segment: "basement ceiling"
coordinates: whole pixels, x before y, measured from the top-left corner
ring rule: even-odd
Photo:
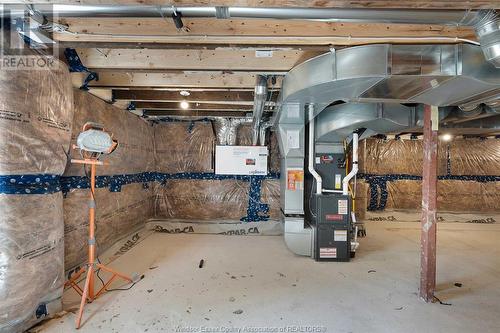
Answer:
[[[56,22],[67,25],[68,31],[53,34],[61,49],[70,48],[75,49],[85,67],[98,74],[99,79],[88,82],[89,92],[122,108],[135,108],[139,113],[143,110],[173,114],[187,114],[180,107],[180,101],[189,101],[192,111],[207,114],[224,114],[244,112],[251,108],[256,75],[265,74],[273,77],[267,111],[273,111],[273,105],[280,90],[282,78],[290,69],[307,60],[335,48],[376,43],[431,44],[445,44],[477,41],[472,27],[438,24],[408,24],[324,21],[299,19],[289,20],[266,18],[237,18],[221,19],[205,17],[182,17],[184,29],[177,29],[171,17],[77,17],[60,17]],[[235,1],[177,0],[172,2],[155,0],[108,0],[106,5],[147,5],[167,7],[209,6],[288,7],[336,8],[423,9],[475,9],[500,7],[500,1],[411,1],[407,0],[391,1],[371,1],[243,0]],[[58,0],[58,4],[102,5],[102,0]],[[87,73],[72,73],[74,87],[80,87],[84,83]],[[180,95],[181,90],[189,91],[190,96]]]

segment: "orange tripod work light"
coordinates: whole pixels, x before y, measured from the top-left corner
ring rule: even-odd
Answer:
[[[136,282],[131,278],[112,269],[96,261],[95,216],[96,207],[95,198],[96,166],[105,164],[98,159],[104,154],[111,154],[118,146],[118,142],[113,139],[113,135],[107,132],[102,125],[88,122],[84,125],[82,130],[77,139],[77,144],[73,146],[73,149],[79,149],[82,159],[72,159],[71,162],[86,165],[90,165],[91,170],[90,177],[89,223],[88,254],[88,262],[74,274],[70,277],[64,286],[71,286],[81,297],[80,308],[76,320],[76,328],[80,328],[84,307],[87,302],[90,303],[106,291],[106,289],[116,278],[120,278],[130,283]],[[96,293],[94,289],[94,273],[97,273],[101,269],[113,274]],[[84,272],[87,271],[83,291],[78,285],[77,281]]]

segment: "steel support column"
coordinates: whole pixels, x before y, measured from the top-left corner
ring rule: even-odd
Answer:
[[[438,139],[437,124],[438,120],[437,113],[437,108],[426,105],[424,110],[423,149],[423,154],[422,203],[421,236],[421,266],[420,289],[420,296],[424,301],[429,302],[433,301],[436,282],[436,218],[437,196],[437,159]]]

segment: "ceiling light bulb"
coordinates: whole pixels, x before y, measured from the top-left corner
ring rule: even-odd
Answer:
[[[184,96],[186,97],[190,95],[190,92],[185,90],[181,90],[183,91],[180,91],[180,95]]]
[[[187,101],[183,101],[180,103],[180,107],[185,110],[186,109],[190,108],[189,107],[189,103]]]
[[[452,139],[452,135],[450,134],[443,134],[441,137],[442,140],[445,141],[450,141]]]

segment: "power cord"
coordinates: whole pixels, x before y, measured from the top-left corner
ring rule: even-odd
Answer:
[[[109,289],[105,288],[105,291],[109,292],[112,291],[125,291],[129,290],[135,286],[140,280],[144,279],[145,275],[141,275],[139,279],[131,284],[129,287],[123,288],[115,288]],[[103,285],[103,286],[105,285],[104,280],[100,277],[99,272],[100,274],[100,269],[99,269],[95,271],[98,278]],[[101,262],[100,260],[97,256],[97,260],[100,264]]]

